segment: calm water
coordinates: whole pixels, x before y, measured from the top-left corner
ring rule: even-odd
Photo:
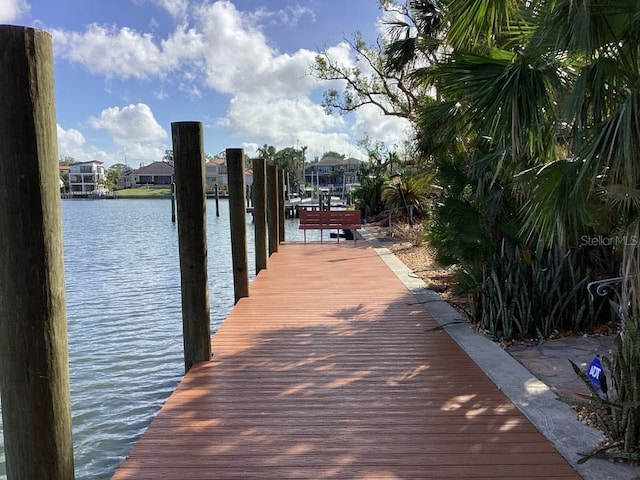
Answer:
[[[168,200],[116,200],[81,201],[67,200],[62,202],[68,333],[76,479],[108,479],[180,380],[184,373],[177,226],[170,221],[170,204]],[[208,265],[212,331],[225,319],[233,304],[233,294],[228,203],[222,199],[220,203],[220,216],[216,218],[214,201],[207,202]],[[255,271],[253,226],[249,215],[247,221],[247,244],[251,280]],[[301,238],[296,221],[287,221],[286,236],[288,240]],[[6,479],[4,451],[0,434],[0,479]]]

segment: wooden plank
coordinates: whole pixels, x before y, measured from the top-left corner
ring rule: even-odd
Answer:
[[[351,478],[363,479],[436,478],[504,478],[571,479],[581,478],[445,332],[441,330],[369,246],[285,244],[251,285],[251,297],[241,299],[212,339],[212,361],[195,365],[171,396],[113,478],[117,480],[180,478],[224,479]]]

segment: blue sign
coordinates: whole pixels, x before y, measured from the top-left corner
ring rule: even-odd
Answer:
[[[601,391],[600,377],[604,375],[604,369],[599,357],[595,357],[588,367],[588,376],[592,383],[596,391]]]

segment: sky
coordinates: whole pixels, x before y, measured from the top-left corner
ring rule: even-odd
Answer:
[[[264,144],[279,148],[307,146],[307,162],[329,150],[365,160],[367,154],[356,145],[365,136],[388,145],[399,144],[408,136],[409,126],[404,121],[383,116],[375,107],[365,107],[347,116],[325,114],[320,104],[323,91],[341,86],[309,75],[317,52],[326,51],[347,65],[355,65],[355,58],[346,41],[358,30],[372,44],[381,30],[381,14],[374,0],[0,0],[0,24],[30,26],[50,32],[53,46],[59,158],[72,157],[79,161],[100,160],[107,166],[122,162],[134,168],[160,160],[171,147],[171,122],[194,121],[203,122],[205,153],[215,156],[227,148],[243,148],[250,157]]]

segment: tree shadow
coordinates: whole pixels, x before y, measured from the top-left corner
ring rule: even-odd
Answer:
[[[324,246],[321,250],[330,260],[350,255],[350,262],[332,262],[334,270],[320,269],[312,275],[296,270],[298,257],[261,275],[253,288],[256,294],[239,302],[212,340],[213,359],[194,366],[174,392],[113,478],[204,478],[208,479],[293,478],[409,479],[424,478],[514,478],[520,476],[552,478],[578,478],[568,464],[444,331],[433,329],[437,324],[382,262],[374,259],[369,248],[330,252]],[[367,275],[364,266],[374,261],[377,279]],[[353,276],[353,263],[365,277]],[[319,295],[312,293],[323,285],[330,285]],[[273,286],[271,275],[280,282]]]

